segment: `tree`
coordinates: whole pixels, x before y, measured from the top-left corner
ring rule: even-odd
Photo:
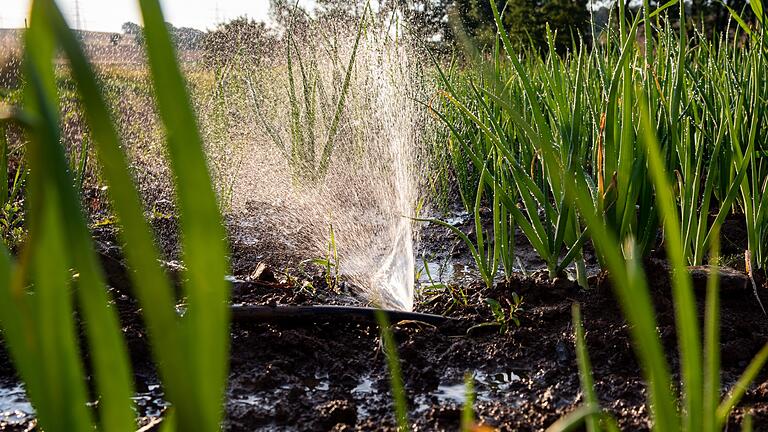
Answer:
[[[417,39],[437,49],[445,49],[451,46],[454,38],[449,16],[454,0],[382,0],[380,4],[380,15],[386,18],[394,16],[403,20],[408,27],[410,33],[414,35]]]
[[[132,36],[135,42],[139,45],[143,45],[144,38],[143,33],[143,28],[138,24],[131,22],[126,22],[120,26],[125,36]]]
[[[194,50],[199,48],[206,33],[195,28],[183,27],[175,28],[168,23],[171,28],[171,36],[178,49],[189,50]]]
[[[569,48],[572,43],[572,38],[587,32],[589,28],[589,14],[587,8],[587,0],[511,0],[507,1],[495,0],[497,6],[503,13],[503,24],[510,36],[511,42],[520,48],[531,47],[547,50],[546,26],[548,22],[552,31],[557,33],[555,44],[556,49],[561,52]],[[496,27],[489,0],[456,0],[455,5],[459,21],[454,25],[460,25],[477,46],[491,46],[496,40]]]
[[[214,65],[223,65],[236,59],[245,57],[254,64],[258,64],[273,53],[279,41],[278,36],[262,22],[257,22],[244,16],[226,23],[220,24],[215,29],[204,34],[202,38],[201,45],[204,52],[203,56],[207,63]]]

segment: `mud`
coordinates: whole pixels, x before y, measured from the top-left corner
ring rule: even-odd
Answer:
[[[517,240],[522,273],[489,289],[475,279],[463,247],[446,231],[429,226],[421,233],[419,254],[430,267],[430,278],[422,277],[423,286],[433,287],[418,296],[416,310],[456,317],[460,322],[437,327],[413,321],[393,323],[408,399],[409,419],[415,431],[457,430],[465,398],[464,374],[472,374],[476,393],[475,412],[479,422],[503,430],[542,430],[579,405],[581,394],[575,357],[571,307],[576,301],[582,306],[587,342],[601,404],[616,416],[623,430],[643,430],[649,427],[644,388],[625,324],[605,274],[592,274],[590,290],[584,290],[566,278],[548,282],[522,237]],[[389,387],[389,377],[376,326],[339,318],[331,322],[259,323],[234,323],[231,330],[230,374],[224,427],[233,431],[313,431],[394,430],[394,412]],[[234,276],[233,303],[279,305],[362,304],[345,284],[331,289],[318,268],[298,268],[296,256],[289,256],[269,239],[230,224]],[[121,317],[136,376],[136,410],[142,426],[161,416],[167,408],[152,362],[137,303],[129,291],[114,229],[108,226],[94,230],[113,287],[112,294]],[[736,270],[724,280],[722,292],[722,379],[724,388],[729,388],[768,338],[768,319],[761,311],[750,288]],[[674,371],[678,371],[673,307],[669,287],[669,272],[659,251],[646,262],[661,336]],[[0,351],[0,430],[34,430],[34,412],[30,410],[6,353]],[[730,419],[736,426],[746,412],[752,412],[757,430],[768,430],[768,375],[763,372]],[[498,326],[478,326],[493,320],[487,297],[506,305],[514,292],[523,299],[518,326],[510,322],[505,332]],[[152,219],[166,259],[177,259],[175,218],[157,217]],[[458,217],[455,224],[468,229],[467,217]],[[738,237],[738,226],[727,232]],[[760,280],[762,294],[768,286]],[[177,267],[167,265],[172,274]]]

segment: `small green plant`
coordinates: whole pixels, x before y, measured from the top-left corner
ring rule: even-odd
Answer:
[[[475,400],[474,381],[474,376],[468,372],[464,374],[465,388],[465,402],[462,411],[460,429],[461,432],[470,432],[474,429],[475,425],[474,404]]]
[[[74,180],[74,185],[79,194],[83,193],[83,188],[87,174],[88,163],[90,147],[90,141],[88,137],[84,136],[80,146],[80,152],[76,159],[74,156],[70,158],[70,171]]]
[[[523,298],[513,292],[511,295],[512,300],[506,299],[506,306],[501,304],[497,299],[487,298],[483,301],[489,306],[493,317],[493,321],[483,323],[473,326],[469,330],[486,327],[498,327],[499,333],[503,334],[509,330],[510,324],[520,327],[520,313],[524,312],[523,303]]]
[[[322,267],[325,269],[325,278],[328,289],[334,289],[338,288],[340,278],[339,267],[339,259],[334,230],[331,223],[329,231],[329,235],[327,255],[325,257],[312,259],[313,263]]]

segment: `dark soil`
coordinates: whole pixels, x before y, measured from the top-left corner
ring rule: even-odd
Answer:
[[[475,410],[479,422],[503,430],[542,430],[579,405],[581,394],[575,358],[571,308],[575,302],[581,305],[597,391],[603,406],[616,416],[623,430],[643,430],[649,427],[644,388],[625,323],[605,275],[591,276],[592,289],[583,290],[565,278],[551,282],[535,271],[488,289],[481,284],[464,280],[453,289],[437,295],[420,297],[416,311],[444,314],[457,320],[437,327],[414,321],[393,323],[414,431],[457,430],[464,398],[463,383],[466,372],[474,375],[477,394]],[[234,431],[270,430],[308,431],[395,430],[388,372],[376,325],[340,317],[329,322],[301,320],[277,324],[237,322],[232,324],[230,377],[225,427]],[[254,273],[260,262],[275,262],[275,256],[264,252],[256,241],[241,249],[235,238],[232,259],[238,282],[233,290],[233,303],[280,305],[362,304],[342,288],[336,291],[327,288],[321,273],[308,271],[292,279],[283,274],[285,268],[269,267]],[[724,388],[729,388],[768,339],[768,318],[763,313],[742,273],[735,271],[722,283],[722,379]],[[138,411],[143,425],[165,409],[136,301],[128,289],[113,230],[104,228],[96,232],[124,326],[136,374]],[[674,314],[669,287],[669,271],[658,255],[646,262],[661,336],[668,353],[676,353]],[[768,375],[762,373],[730,419],[738,425],[745,412],[752,412],[756,430],[768,430]],[[505,305],[514,292],[523,298],[519,327],[512,322],[504,333],[498,326],[472,327],[493,320],[486,298],[492,298]],[[443,231],[425,231],[421,240],[440,258],[462,259],[463,250]],[[167,258],[174,259],[176,231],[173,217],[153,220]],[[13,369],[5,353],[0,352],[0,384],[9,385],[15,381]],[[0,430],[22,430],[35,426],[29,421],[4,426],[0,415]],[[701,269],[694,269],[697,291],[703,297]],[[677,371],[677,354],[669,354],[673,370]],[[266,255],[257,261],[253,257],[256,252]],[[761,293],[768,287],[761,279]],[[521,255],[529,254],[520,243]]]

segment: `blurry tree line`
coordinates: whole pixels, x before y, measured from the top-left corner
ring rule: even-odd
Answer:
[[[201,41],[205,38],[206,33],[198,29],[187,27],[176,27],[166,21],[166,26],[173,42],[178,49],[190,50],[200,48]],[[136,44],[143,45],[144,41],[143,28],[138,24],[131,22],[125,22],[121,27],[124,36],[132,37]],[[112,40],[113,44],[119,43],[119,38],[113,37]]]
[[[302,9],[294,0],[270,0],[270,16],[273,26],[244,17],[220,24],[206,32],[188,28],[176,28],[168,24],[171,36],[181,49],[202,49],[207,61],[215,63],[226,62],[239,55],[245,55],[258,61],[278,52],[285,29],[300,33],[309,21],[323,21],[323,25],[348,27],[359,21],[365,10],[367,0],[315,0],[315,7],[311,10]],[[522,48],[532,47],[547,50],[547,27],[556,34],[555,45],[560,52],[565,51],[581,40],[588,45],[599,39],[599,34],[610,23],[617,24],[619,1],[624,1],[628,21],[642,9],[642,0],[493,0],[503,12],[503,19],[513,43]],[[437,52],[451,52],[467,41],[480,48],[492,46],[496,30],[489,0],[379,0],[373,11],[379,20],[398,27]],[[686,16],[705,34],[718,37],[729,27],[730,14],[725,4],[739,13],[748,5],[747,0],[691,0],[685,0]],[[142,40],[142,28],[134,23],[124,23],[123,34],[131,34],[139,44]],[[667,9],[671,24],[676,25],[678,5]],[[651,9],[660,6],[668,0],[650,0]]]

